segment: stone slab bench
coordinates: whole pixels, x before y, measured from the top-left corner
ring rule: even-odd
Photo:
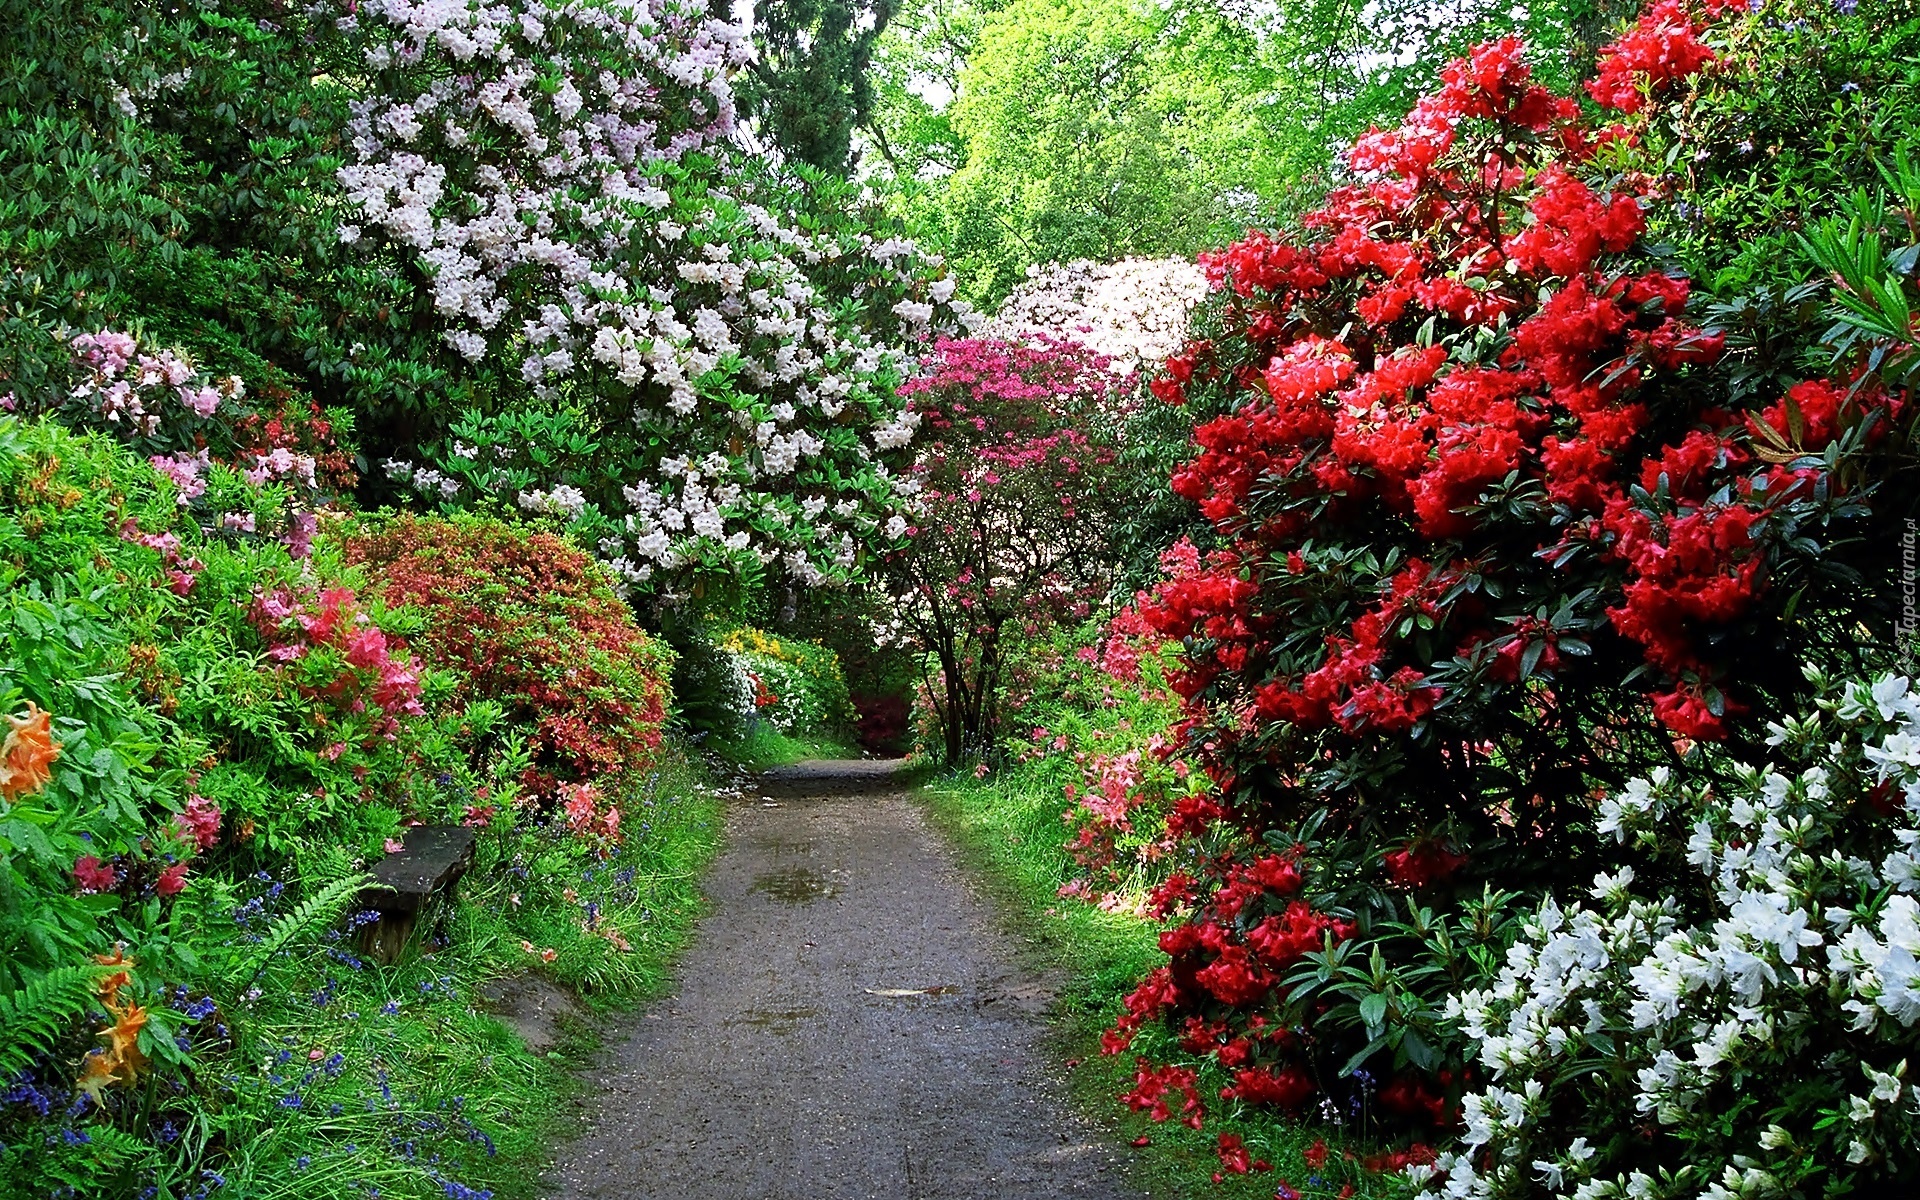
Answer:
[[[359,950],[374,960],[388,965],[398,960],[425,913],[433,909],[443,913],[451,902],[459,879],[473,863],[477,831],[465,826],[423,825],[404,829],[402,851],[390,854],[370,868],[371,882],[360,892],[359,908],[379,913],[379,919],[360,928]]]

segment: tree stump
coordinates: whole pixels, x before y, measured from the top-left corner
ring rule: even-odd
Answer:
[[[378,920],[362,927],[358,942],[362,954],[385,965],[397,961],[428,910],[443,911],[451,901],[459,879],[473,862],[476,830],[462,826],[414,826],[404,830],[404,848],[371,867],[372,882],[360,893],[359,907],[379,913]]]

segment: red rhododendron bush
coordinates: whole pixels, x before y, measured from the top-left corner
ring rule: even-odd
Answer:
[[[669,654],[661,643],[640,631],[601,565],[564,538],[482,518],[433,519],[398,516],[383,522],[369,521],[346,542],[346,557],[368,569],[373,586],[388,604],[412,606],[428,617],[413,644],[429,661],[455,671],[461,702],[492,701],[532,730],[527,782],[547,796],[559,781],[579,782],[600,774],[645,770],[659,750],[668,703]]]
[[[1516,39],[1479,46],[1395,129],[1368,134],[1351,151],[1352,178],[1290,234],[1257,234],[1203,260],[1214,289],[1190,342],[1151,385],[1158,398],[1196,412],[1195,453],[1171,481],[1214,527],[1220,547],[1179,567],[1141,610],[1148,624],[1184,647],[1172,685],[1186,700],[1174,747],[1216,785],[1183,798],[1168,821],[1183,864],[1154,895],[1169,959],[1131,996],[1107,1050],[1198,1055],[1226,1074],[1218,1100],[1429,1131],[1452,1130],[1474,1075],[1443,1002],[1496,967],[1515,930],[1516,899],[1590,879],[1623,853],[1594,835],[1596,798],[1661,767],[1711,780],[1718,762],[1764,760],[1767,718],[1805,708],[1804,662],[1859,674],[1895,616],[1885,588],[1899,540],[1880,489],[1911,425],[1909,398],[1848,363],[1738,407],[1728,400],[1729,350],[1689,307],[1690,286],[1640,241],[1663,179],[1634,168],[1635,119],[1716,63],[1707,38],[1719,11],[1662,0],[1602,54],[1591,92],[1602,118],[1535,84]],[[1185,1068],[1142,1061],[1133,1106],[1198,1122],[1215,1101]]]

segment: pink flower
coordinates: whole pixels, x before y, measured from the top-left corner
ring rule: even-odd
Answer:
[[[222,813],[216,803],[198,794],[189,796],[185,809],[174,817],[174,824],[183,839],[191,841],[196,851],[205,851],[218,844]]]
[[[189,862],[182,860],[171,865],[161,872],[155,883],[156,893],[162,897],[170,897],[176,895],[184,889],[189,868]]]
[[[75,862],[73,872],[81,893],[99,893],[111,891],[117,886],[118,878],[114,869],[93,856],[85,856]]]

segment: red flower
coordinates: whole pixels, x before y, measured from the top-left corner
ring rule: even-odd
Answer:
[[[83,856],[75,862],[73,871],[78,889],[84,893],[102,893],[111,891],[117,886],[118,876],[114,869],[93,856]]]
[[[1222,1092],[1223,1098],[1237,1098],[1248,1103],[1269,1105],[1286,1110],[1296,1110],[1317,1090],[1311,1079],[1298,1065],[1289,1063],[1276,1071],[1263,1067],[1252,1067],[1236,1071],[1233,1084]]]
[[[170,865],[161,872],[155,881],[155,892],[162,897],[171,897],[182,891],[186,885],[186,879],[189,869],[189,863],[183,860]]]
[[[1671,84],[1695,73],[1716,59],[1714,53],[1697,39],[1698,29],[1679,0],[1658,0],[1645,11],[1632,30],[1600,50],[1597,77],[1587,84],[1588,93],[1600,104],[1631,114],[1643,108],[1647,97],[1662,94]]]
[[[1420,840],[1384,855],[1384,862],[1389,878],[1398,885],[1409,888],[1420,888],[1447,879],[1470,861],[1468,856],[1453,852],[1442,843],[1434,840]]]

